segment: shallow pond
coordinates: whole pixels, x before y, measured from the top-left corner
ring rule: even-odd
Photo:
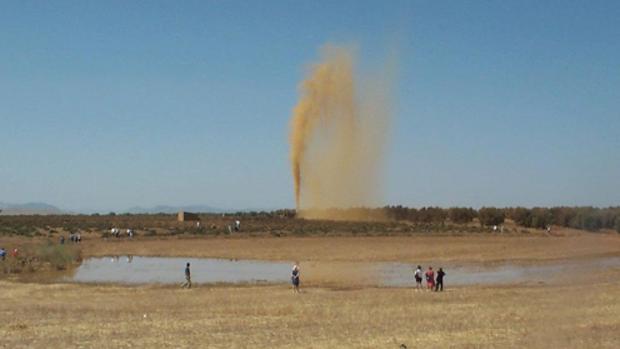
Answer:
[[[191,263],[192,279],[193,283],[289,283],[292,262],[275,262],[269,261],[199,258],[145,257],[119,256],[86,259],[72,274],[64,277],[64,281],[88,283],[158,284],[169,284],[182,283],[184,279],[184,269],[187,262]],[[545,282],[564,277],[573,278],[577,275],[583,275],[589,271],[612,267],[620,267],[620,257],[607,257],[595,259],[562,261],[555,261],[537,265],[504,264],[491,266],[477,265],[460,265],[448,263],[441,265],[446,273],[444,283],[451,286],[468,285],[490,285]],[[406,263],[381,262],[375,263],[301,262],[303,283],[304,275],[310,275],[315,281],[321,279],[321,271],[338,270],[354,270],[358,280],[365,280],[360,283],[372,286],[407,287],[416,285],[413,276],[415,265]]]
[[[442,266],[445,272],[444,283],[451,285],[492,285],[526,283],[537,283],[553,281],[561,279],[580,279],[585,273],[611,267],[620,267],[620,257],[606,257],[586,260],[572,260],[556,261],[533,265],[507,264],[502,264],[490,266],[476,265],[455,265],[443,264]],[[401,287],[408,287],[416,285],[412,275],[415,270],[415,265],[400,263],[385,263],[379,270],[384,286]],[[426,271],[425,266],[422,271]]]
[[[257,283],[264,282],[275,283],[288,281],[291,265],[290,263],[249,260],[240,260],[197,258],[140,257],[125,256],[121,257],[111,257],[91,258],[84,260],[72,276],[64,277],[67,281],[94,283],[112,283],[143,284],[156,283],[167,284],[180,283],[184,281],[185,264],[189,262],[192,276],[192,282],[199,283]]]

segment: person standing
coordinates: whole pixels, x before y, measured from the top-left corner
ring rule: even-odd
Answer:
[[[185,272],[185,277],[186,281],[182,284],[182,288],[191,288],[192,285],[191,280],[190,264],[189,261],[186,265]]]
[[[299,287],[300,281],[300,269],[298,265],[299,264],[295,264],[292,269],[291,282],[292,282],[293,288],[294,293],[300,293]]]
[[[414,275],[416,283],[416,289],[420,290],[421,288],[422,290],[422,278],[423,272],[420,265],[418,265],[416,270],[415,271]]]
[[[427,283],[427,289],[428,289],[432,291],[435,285],[434,271],[430,265],[425,275]]]
[[[443,291],[443,279],[446,274],[445,273],[441,267],[440,267],[437,273],[436,280],[435,291]]]

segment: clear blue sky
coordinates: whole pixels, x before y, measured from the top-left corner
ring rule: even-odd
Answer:
[[[0,1],[0,202],[44,201],[71,210],[120,210],[136,205],[208,204],[227,208],[264,207],[293,207],[294,200],[288,160],[287,125],[305,65],[317,57],[317,48],[326,43],[357,44],[362,67],[377,61],[396,46],[400,64],[396,87],[396,108],[386,165],[386,203],[412,205],[500,205],[620,205],[620,2],[616,1],[225,1],[18,1]]]

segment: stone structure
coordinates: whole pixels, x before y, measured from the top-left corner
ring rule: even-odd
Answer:
[[[200,219],[198,215],[199,214],[182,211],[179,211],[177,219],[179,222],[190,221],[199,221]]]

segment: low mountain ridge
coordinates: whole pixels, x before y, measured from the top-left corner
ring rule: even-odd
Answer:
[[[46,203],[38,202],[33,202],[21,204],[8,203],[0,202],[0,215],[29,215],[38,214],[43,215],[62,214],[66,212],[55,206]]]

